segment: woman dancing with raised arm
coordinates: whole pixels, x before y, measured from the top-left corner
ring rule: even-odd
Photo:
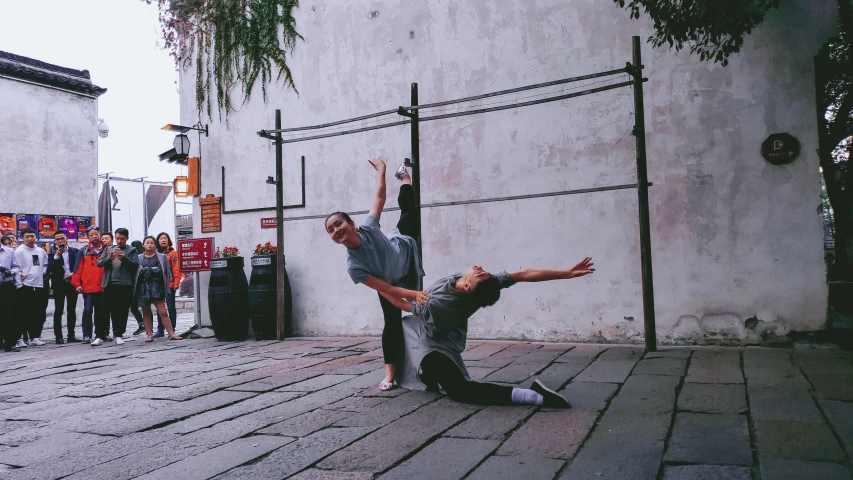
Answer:
[[[393,388],[395,375],[394,365],[401,357],[403,346],[401,317],[403,312],[383,297],[383,293],[393,298],[404,298],[423,305],[427,298],[426,292],[418,291],[419,281],[424,275],[420,260],[416,238],[417,234],[417,211],[411,180],[403,164],[394,175],[402,182],[398,198],[401,214],[396,227],[386,236],[380,229],[379,221],[386,200],[385,163],[381,158],[373,162],[369,162],[378,173],[376,194],[372,207],[362,225],[356,227],[349,215],[343,212],[335,212],[325,219],[325,228],[334,242],[346,246],[348,250],[347,265],[348,272],[354,283],[361,283],[377,291],[384,316],[384,327],[382,335],[382,345],[385,362],[385,376],[379,387],[381,391]]]

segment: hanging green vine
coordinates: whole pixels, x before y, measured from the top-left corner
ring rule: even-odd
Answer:
[[[220,121],[224,110],[226,118],[235,109],[231,91],[239,84],[242,91],[242,105],[250,99],[255,84],[260,77],[260,87],[265,102],[268,84],[273,81],[273,65],[278,70],[276,81],[283,81],[284,86],[296,89],[287,60],[288,53],[292,53],[297,40],[303,38],[296,30],[292,9],[299,6],[296,0],[142,0],[158,6],[164,45],[179,67],[184,70],[196,65],[196,104],[199,112],[205,111],[212,118],[212,103],[214,89]]]

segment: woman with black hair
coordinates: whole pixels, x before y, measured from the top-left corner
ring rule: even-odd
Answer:
[[[177,327],[176,307],[175,303],[176,293],[184,276],[179,267],[179,258],[177,252],[173,247],[173,244],[169,234],[165,232],[162,232],[157,235],[157,252],[166,256],[171,267],[173,277],[165,293],[165,300],[169,316],[169,318],[172,322],[173,327]],[[155,338],[164,336],[164,326],[162,322],[162,318],[158,311],[157,316],[158,323],[157,332],[153,334]]]
[[[394,176],[402,182],[398,198],[401,214],[396,228],[386,236],[380,229],[379,221],[386,199],[385,163],[381,158],[374,162],[369,162],[378,173],[377,189],[373,204],[363,224],[357,227],[345,212],[335,212],[326,218],[325,229],[334,242],[348,247],[347,270],[354,283],[361,283],[377,291],[384,317],[384,328],[382,334],[382,345],[385,362],[385,377],[379,386],[380,390],[388,390],[394,387],[394,365],[402,355],[402,312],[384,297],[382,293],[398,299],[403,298],[423,304],[427,298],[426,292],[418,291],[420,278],[424,276],[417,244],[417,210],[410,176],[402,164]]]
[[[146,236],[143,241],[144,253],[138,257],[139,266],[135,283],[135,294],[142,312],[147,337],[145,342],[153,342],[153,319],[150,307],[153,303],[162,319],[170,340],[183,340],[176,336],[167,312],[165,303],[166,291],[169,287],[172,277],[171,267],[166,256],[156,251],[156,239],[152,236]]]

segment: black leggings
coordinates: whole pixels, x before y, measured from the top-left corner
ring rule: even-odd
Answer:
[[[402,311],[392,304],[379,293],[379,298],[384,318],[384,328],[382,334],[382,345],[385,364],[395,364],[402,358],[403,344]],[[401,234],[418,239],[418,212],[416,205],[413,187],[404,183],[400,188],[398,199],[401,212],[397,227]]]
[[[512,387],[488,383],[482,383],[466,380],[458,366],[447,356],[437,351],[433,351],[426,355],[421,363],[421,380],[428,386],[440,385],[453,400],[463,403],[483,405],[512,405]]]

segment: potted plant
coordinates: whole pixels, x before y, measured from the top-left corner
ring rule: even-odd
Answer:
[[[276,306],[277,288],[276,263],[277,247],[269,242],[263,244],[257,244],[252,254],[251,263],[252,269],[249,284],[249,313],[251,324],[257,340],[269,340],[276,339]]]
[[[266,244],[257,244],[251,258],[251,266],[268,265],[274,264],[277,251],[277,246],[273,245],[269,242],[264,243]]]

